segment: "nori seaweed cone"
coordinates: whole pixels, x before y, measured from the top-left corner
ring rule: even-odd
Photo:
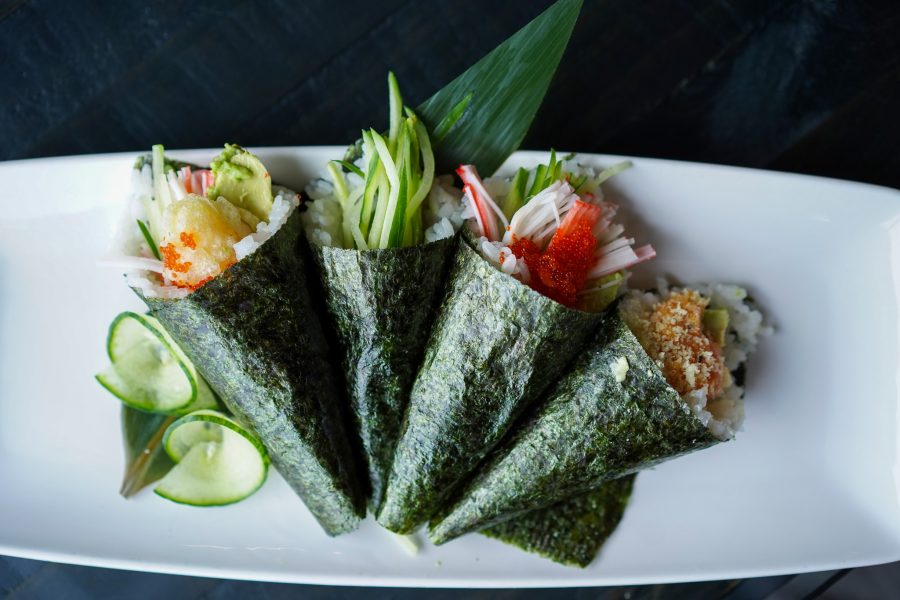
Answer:
[[[354,530],[366,511],[341,410],[342,396],[329,360],[329,349],[307,287],[307,256],[303,244],[299,209],[295,211],[277,233],[255,251],[183,299],[144,298],[152,312],[184,350],[231,412],[251,425],[259,435],[278,471],[299,495],[329,536]]]
[[[456,246],[456,239],[451,237],[431,243],[399,248],[360,250],[312,245],[327,306],[339,339],[350,400],[366,458],[371,489],[370,504],[375,511],[379,507],[412,384],[422,357],[432,322],[441,298],[449,264]]]
[[[425,357],[414,384],[378,520],[386,529],[407,534],[429,519],[438,510],[456,485],[466,477],[501,439],[518,416],[560,375],[602,319],[601,315],[570,309],[544,296],[492,266],[461,235],[445,299],[427,345]]]
[[[360,251],[331,248],[315,249],[328,305],[344,348],[344,360],[353,408],[367,458],[372,490],[370,501],[373,511],[379,508],[407,397],[428,333],[431,316],[454,246],[452,241],[441,241],[412,248]],[[571,35],[582,4],[581,0],[559,0],[416,108],[429,131],[438,174],[457,167],[462,162],[474,163],[486,174],[494,171],[519,147],[545,95]],[[359,140],[344,158],[351,163],[359,157],[362,147]]]
[[[604,482],[698,449],[709,447],[718,441],[691,411],[669,384],[616,311],[611,311],[591,343],[568,372],[556,383],[544,402],[537,406],[520,427],[492,456],[456,499],[431,525],[429,535],[436,544],[443,543],[467,532],[477,530],[596,488]],[[622,381],[621,361],[626,359],[628,368]]]
[[[569,500],[559,502],[547,508],[534,510],[519,517],[498,524],[481,531],[483,535],[496,539],[564,565],[582,567],[588,566],[596,557],[621,520],[631,495],[635,475],[629,475],[604,483],[601,487]]]

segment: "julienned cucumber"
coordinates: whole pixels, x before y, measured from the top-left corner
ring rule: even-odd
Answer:
[[[200,410],[184,416],[171,424],[164,435],[163,444],[166,451],[176,464],[153,490],[159,495],[175,502],[197,506],[219,506],[237,502],[254,493],[266,480],[269,458],[261,442],[250,432],[228,416],[214,410]]]
[[[112,365],[96,376],[97,381],[128,406],[146,411],[170,414],[182,414],[204,408],[214,408],[217,404],[215,397],[192,363],[154,317],[124,311],[114,319],[110,326],[107,342],[107,352]]]

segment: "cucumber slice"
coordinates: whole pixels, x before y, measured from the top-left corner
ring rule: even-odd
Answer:
[[[219,412],[211,410],[200,410],[182,417],[169,426],[164,436],[163,444],[166,451],[176,464],[154,489],[155,493],[174,502],[197,506],[220,506],[237,502],[249,496],[261,487],[267,476],[269,460],[266,450],[256,436],[234,420]]]
[[[198,409],[215,407],[217,403],[211,390],[196,370],[193,364],[155,318],[131,312],[123,312],[114,319],[110,326],[107,342],[107,352],[112,364],[105,371],[95,376],[99,383],[128,406],[145,411],[169,414],[184,414]]]

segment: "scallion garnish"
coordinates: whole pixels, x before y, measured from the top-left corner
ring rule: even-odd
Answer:
[[[341,160],[337,161],[333,161],[340,164],[344,169],[357,175],[361,178],[365,179],[365,174],[360,168],[346,160]]]
[[[154,256],[158,260],[163,260],[156,245],[146,224],[142,221],[138,219],[136,221],[141,232],[146,242]]]

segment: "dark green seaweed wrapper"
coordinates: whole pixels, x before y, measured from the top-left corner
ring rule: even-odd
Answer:
[[[623,516],[631,495],[635,475],[629,475],[603,484],[599,489],[591,491],[570,500],[565,500],[547,508],[535,510],[481,531],[485,535],[564,565],[586,567],[594,560],[606,541],[617,527]]]
[[[428,343],[422,366],[415,380],[378,521],[385,527],[398,533],[409,533],[428,520],[436,512],[452,490],[501,439],[521,412],[546,389],[563,371],[602,319],[601,315],[570,309],[544,296],[492,266],[461,235],[447,291]]]
[[[456,246],[455,237],[431,243],[402,248],[359,250],[312,245],[329,312],[339,338],[350,399],[367,462],[371,489],[370,503],[374,511],[379,506],[410,391],[442,293],[450,261]]]
[[[668,459],[712,445],[718,441],[696,417],[669,384],[616,311],[611,311],[592,341],[569,371],[556,383],[548,395],[469,483],[461,495],[431,524],[430,537],[436,543],[443,543],[467,532],[483,528],[590,490],[604,482],[654,465]],[[617,381],[617,362],[624,357],[628,366],[622,382]]]
[[[179,299],[144,298],[152,312],[184,350],[231,412],[251,425],[259,435],[278,471],[298,494],[328,534],[336,535],[356,529],[365,509],[348,437],[343,423],[340,404],[343,398],[330,364],[328,346],[307,288],[307,262],[299,211],[295,211],[279,231],[255,251],[185,298]]]

